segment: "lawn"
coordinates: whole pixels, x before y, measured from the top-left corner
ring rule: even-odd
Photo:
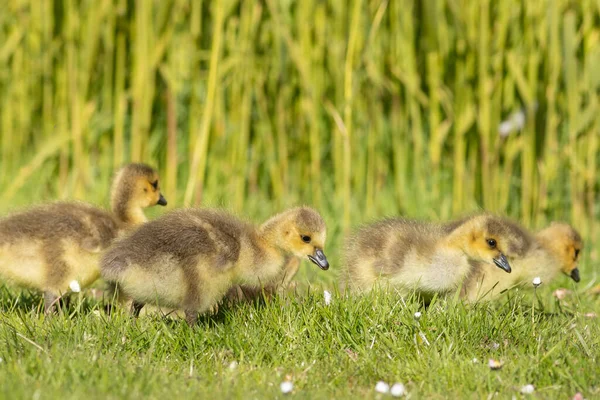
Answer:
[[[329,229],[325,251],[333,266],[326,273],[304,261],[295,292],[263,302],[224,307],[192,329],[179,319],[153,312],[133,321],[122,308],[107,316],[102,300],[84,293],[54,315],[44,316],[41,294],[0,286],[0,399],[178,398],[389,398],[374,390],[378,381],[404,384],[409,398],[519,398],[522,386],[534,385],[533,397],[569,399],[579,392],[588,399],[600,398],[600,296],[591,292],[599,282],[600,103],[600,0],[497,1],[415,0],[294,1],[90,0],[6,0],[0,18],[0,216],[31,204],[64,199],[83,199],[108,208],[110,176],[125,162],[142,161],[159,168],[161,188],[172,208],[191,205],[224,207],[256,223],[285,208],[308,203],[323,213]],[[380,292],[361,297],[347,295],[337,286],[344,235],[362,222],[397,215],[445,221],[481,209],[517,218],[526,228],[538,229],[555,220],[571,222],[586,241],[579,285],[563,276],[534,288],[508,293],[494,303],[464,304],[453,298],[438,298],[425,311],[418,301]],[[561,286],[572,292],[560,301],[552,293]],[[166,210],[154,207],[146,214],[152,219]],[[292,382],[291,393],[282,393],[281,383]],[[498,370],[489,369],[490,358],[503,364]],[[325,304],[324,289],[332,293],[331,304]]]
[[[374,391],[377,381],[404,383],[409,398],[504,398],[519,397],[523,385],[533,384],[537,398],[569,398],[579,392],[589,399],[600,396],[598,357],[600,353],[600,325],[592,313],[600,314],[600,298],[590,293],[586,278],[578,286],[562,276],[552,285],[542,284],[535,297],[532,290],[520,290],[506,295],[493,304],[465,304],[452,298],[437,299],[425,310],[415,298],[403,299],[391,293],[376,292],[363,296],[351,296],[341,293],[330,283],[304,284],[302,276],[297,291],[261,302],[221,307],[216,315],[203,317],[192,329],[181,319],[154,311],[134,321],[122,308],[107,316],[100,300],[76,297],[56,315],[43,316],[41,295],[4,288],[0,293],[0,397],[7,398],[191,398],[392,398]],[[553,289],[560,286],[572,289],[572,293],[559,302],[552,294]],[[280,386],[285,380],[293,383],[292,393],[282,394]],[[493,370],[488,365],[491,358],[504,364],[501,369]],[[333,292],[330,304],[325,303],[323,287]],[[314,268],[306,263],[305,270]]]

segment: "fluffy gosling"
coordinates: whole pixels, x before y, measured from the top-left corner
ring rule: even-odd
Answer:
[[[307,258],[325,271],[330,266],[323,252],[326,236],[326,226],[320,214],[309,207],[298,207],[274,216],[258,227],[243,221],[223,211],[206,209],[185,209],[174,211],[144,225],[124,239],[115,243],[103,256],[100,267],[103,276],[107,281],[115,283],[129,298],[133,299],[132,312],[135,317],[146,303],[184,310],[187,322],[191,325],[195,324],[199,313],[205,312],[218,303],[235,284],[256,287],[269,284],[278,278],[289,261],[295,258]]]
[[[577,283],[580,279],[578,265],[580,253],[583,248],[583,241],[578,232],[571,226],[565,223],[552,223],[550,226],[538,232],[532,237],[531,244],[523,254],[509,254],[508,256],[514,272],[509,276],[475,265],[464,285],[462,296],[469,301],[480,300],[490,300],[495,298],[503,292],[516,286],[532,287],[532,280],[536,277],[540,277],[542,282],[548,283],[561,272],[569,276]]]
[[[62,202],[39,206],[7,216],[0,220],[0,278],[15,285],[41,290],[44,294],[46,312],[59,296],[72,290],[77,291],[95,281],[100,275],[98,264],[99,253],[108,247],[112,241],[120,232],[146,220],[142,209],[157,204],[166,205],[166,201],[160,192],[157,172],[152,168],[143,164],[129,164],[119,170],[114,179],[111,191],[112,214],[89,204],[74,202]]]
[[[351,290],[368,291],[377,283],[390,286],[401,291],[414,290],[425,298],[437,293],[445,293],[458,289],[464,279],[470,272],[474,263],[481,263],[491,270],[500,268],[503,274],[512,271],[505,252],[523,252],[528,245],[528,239],[518,227],[506,223],[500,218],[489,215],[479,215],[448,224],[438,224],[411,220],[400,218],[384,220],[362,228],[347,241],[345,252],[346,280],[347,285]]]

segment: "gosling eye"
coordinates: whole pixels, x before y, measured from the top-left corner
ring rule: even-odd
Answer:
[[[151,182],[152,187],[155,189],[159,188],[158,187],[158,180],[157,180],[153,182]]]
[[[578,258],[580,250],[579,249],[575,249],[574,254],[574,259],[576,260]]]
[[[489,247],[493,249],[494,248],[496,248],[497,244],[496,240],[494,239],[487,239],[487,243]]]
[[[311,241],[311,237],[306,235],[301,235],[301,237],[302,241],[306,243],[310,243]]]

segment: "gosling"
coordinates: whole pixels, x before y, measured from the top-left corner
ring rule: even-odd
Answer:
[[[400,218],[384,220],[362,228],[347,241],[345,252],[345,278],[348,288],[355,291],[369,291],[377,284],[390,287],[402,292],[414,290],[418,295],[426,299],[437,293],[441,294],[456,291],[477,262],[490,269],[501,268],[503,274],[511,273],[511,267],[505,255],[507,251],[523,251],[528,244],[527,236],[516,226],[503,224],[503,219],[490,215],[478,215],[448,224],[438,224],[411,220]]]
[[[204,313],[217,304],[234,285],[257,287],[268,285],[278,278],[290,260],[306,257],[325,271],[330,267],[323,250],[326,238],[326,225],[319,213],[309,207],[298,207],[274,216],[258,228],[223,211],[207,209],[183,209],[174,211],[144,225],[124,239],[116,242],[103,256],[100,265],[102,275],[107,281],[115,283],[133,302],[132,313],[136,318],[146,303],[184,310],[187,323],[194,326],[200,313]]]
[[[518,286],[533,287],[532,282],[535,277],[539,277],[541,281],[547,283],[554,279],[561,272],[569,276],[576,282],[580,282],[580,276],[578,265],[580,254],[583,248],[583,241],[579,233],[571,226],[565,223],[558,223],[554,222],[548,227],[538,232],[532,237],[530,247],[522,254],[512,254],[508,257],[513,268],[513,273],[509,276],[475,266],[464,285],[462,296],[469,301],[495,299],[500,294],[507,290]]]
[[[36,207],[10,215],[0,220],[0,278],[14,285],[40,290],[44,292],[45,308],[47,313],[58,297],[71,291],[78,291],[92,283],[100,276],[99,265],[99,253],[108,247],[114,238],[124,231],[146,220],[142,209],[157,204],[166,206],[167,202],[160,192],[157,173],[154,169],[144,164],[129,164],[118,171],[113,180],[111,191],[112,214],[89,204],[77,202],[60,202]]]

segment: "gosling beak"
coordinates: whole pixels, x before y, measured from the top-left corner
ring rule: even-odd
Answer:
[[[500,254],[499,256],[493,259],[493,260],[496,265],[497,266],[503,270],[508,273],[511,273],[511,267],[507,259],[504,255],[505,254]]]
[[[159,199],[157,203],[158,205],[165,206],[167,205],[167,201],[163,195],[162,194],[161,192]]]
[[[575,282],[579,282],[580,280],[580,276],[578,268],[576,268],[572,270],[570,276]]]
[[[323,270],[328,270],[329,268],[329,264],[327,259],[325,255],[321,249],[316,249],[314,255],[308,255],[309,260],[318,266]]]

